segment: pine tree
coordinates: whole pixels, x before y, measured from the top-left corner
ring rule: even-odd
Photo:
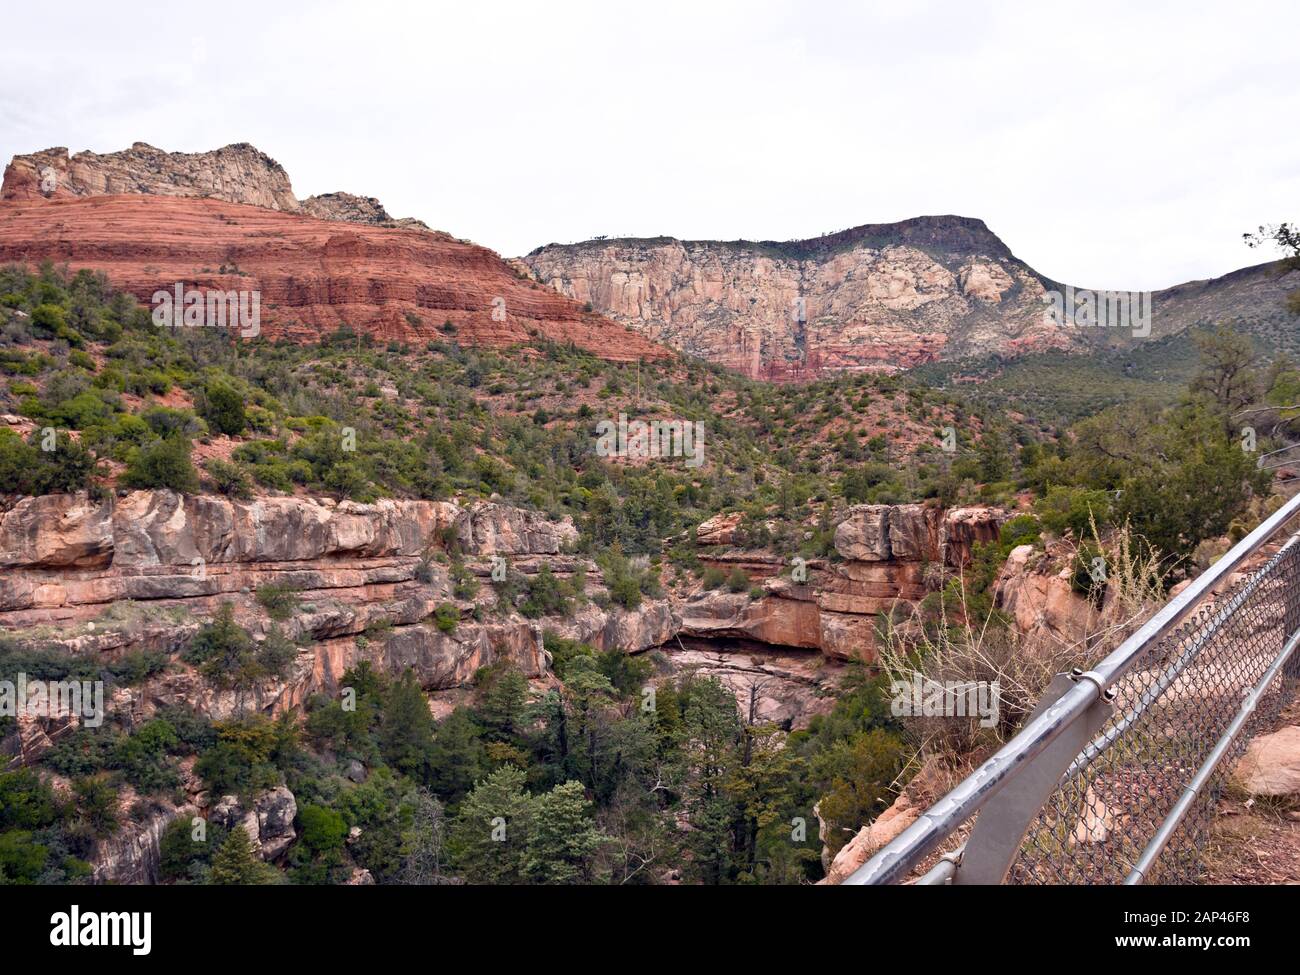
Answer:
[[[423,691],[409,669],[390,690],[384,703],[383,716],[379,732],[379,742],[382,755],[393,768],[418,780],[424,780],[433,738],[434,723]]]
[[[259,860],[254,852],[251,840],[243,827],[236,825],[213,856],[209,882],[214,885],[260,885],[272,882],[273,869]]]
[[[532,798],[524,866],[527,882],[543,884],[573,884],[590,880],[590,861],[603,838],[588,814],[589,806],[581,782],[571,781],[554,787],[550,792]]]
[[[507,765],[482,780],[464,800],[452,830],[452,842],[457,867],[469,882],[484,884],[516,884],[524,882],[524,863],[530,826],[530,798],[524,788],[526,773],[512,765]]]

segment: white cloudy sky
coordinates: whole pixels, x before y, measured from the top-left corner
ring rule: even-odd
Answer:
[[[1258,223],[1300,218],[1300,86],[1297,71],[1300,4],[1275,3],[821,2],[817,0],[389,3],[84,3],[8,7],[0,47],[0,155],[59,145],[105,153],[141,140],[171,150],[193,151],[250,141],[286,166],[299,196],[340,189],[377,196],[391,210],[515,256],[543,243],[612,235],[787,239],[921,214],[954,213],[981,217],[1019,256],[1050,277],[1096,287],[1146,289],[1221,273],[1262,259],[1241,244],[1240,234]]]

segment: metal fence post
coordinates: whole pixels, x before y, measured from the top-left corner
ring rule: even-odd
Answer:
[[[1111,698],[1098,683],[1098,698],[998,793],[980,812],[951,882],[955,885],[1002,884],[1017,854],[1029,825],[1060,782],[1063,774],[1091,739],[1105,724],[1112,712]],[[1036,717],[1057,701],[1080,680],[1095,680],[1094,675],[1077,672],[1069,674],[1057,674],[1028,720]]]

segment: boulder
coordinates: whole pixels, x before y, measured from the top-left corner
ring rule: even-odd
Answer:
[[[1235,769],[1235,778],[1244,790],[1255,796],[1284,797],[1300,796],[1300,726],[1289,726],[1272,733],[1255,738],[1250,744]]]
[[[566,546],[576,542],[579,533],[568,515],[560,522],[552,522],[543,513],[492,502],[476,502],[458,515],[455,525],[456,534],[464,550],[472,555],[485,556],[535,555],[557,554]]]
[[[943,773],[938,761],[929,759],[903,789],[893,804],[870,824],[862,828],[835,856],[826,877],[818,883],[828,885],[838,885],[865,863],[881,848],[905,830],[939,797],[943,790]]]
[[[259,793],[249,808],[235,795],[226,795],[213,805],[208,818],[229,830],[241,825],[249,836],[255,849],[264,860],[275,859],[285,852],[297,837],[293,823],[297,813],[297,804],[294,796],[285,786]]]
[[[716,515],[697,526],[696,531],[696,543],[705,546],[727,545],[732,544],[735,536],[735,531],[743,517],[742,513],[737,512]]]

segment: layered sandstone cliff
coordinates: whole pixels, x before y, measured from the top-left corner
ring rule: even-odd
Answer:
[[[104,272],[112,284],[148,304],[157,290],[169,292],[180,282],[188,289],[260,292],[260,335],[312,342],[345,326],[379,339],[408,342],[453,341],[501,348],[539,338],[574,344],[615,362],[668,357],[667,349],[534,283],[519,278],[494,252],[443,234],[318,219],[216,200],[140,195],[118,195],[0,203],[0,262],[40,263],[45,260]]]
[[[998,510],[866,505],[851,509],[836,534],[840,559],[810,561],[806,580],[791,581],[781,560],[769,553],[712,552],[703,561],[746,566],[761,585],[761,594],[678,590],[630,611],[602,599],[585,600],[568,616],[529,621],[516,613],[477,613],[474,601],[455,598],[446,552],[452,544],[486,586],[496,560],[505,557],[512,571],[531,578],[544,566],[561,579],[584,571],[593,598],[604,590],[597,564],[567,551],[576,538],[574,524],[495,502],[379,501],[373,505],[286,496],[243,501],[162,491],[134,491],[102,503],[78,494],[19,499],[0,514],[0,627],[15,637],[109,660],[140,650],[175,656],[223,603],[231,603],[241,624],[262,639],[277,625],[259,603],[257,592],[267,586],[294,591],[299,606],[282,628],[301,648],[290,675],[242,692],[215,690],[189,668],[173,667],[142,687],[120,689],[116,706],[139,713],[183,701],[220,717],[249,707],[274,712],[301,705],[311,694],[332,689],[343,672],[363,659],[391,673],[412,668],[428,690],[464,687],[479,668],[503,657],[539,680],[547,674],[543,629],[597,647],[635,653],[663,647],[671,672],[697,668],[720,677],[743,699],[761,677],[756,718],[799,726],[830,704],[843,661],[873,659],[878,614],[914,604],[928,592],[927,565],[963,565],[974,542],[996,537],[1002,515]],[[45,749],[65,728],[41,725],[23,729],[15,752],[23,762]],[[435,610],[451,603],[463,617],[451,632],[435,625]]]
[[[377,199],[336,192],[298,201],[283,167],[248,143],[202,153],[170,153],[138,142],[126,151],[100,155],[57,148],[14,158],[6,169],[0,196],[0,262],[37,264],[45,260],[106,273],[112,285],[149,304],[157,291],[171,291],[179,284],[198,291],[247,292],[260,294],[258,335],[310,342],[346,326],[383,341],[444,342],[501,347],[542,339],[573,344],[613,361],[656,360],[671,354],[663,347],[523,277],[490,250],[426,228],[417,220],[393,220]]]
[[[833,707],[848,660],[871,660],[876,614],[923,597],[927,564],[963,565],[974,542],[996,537],[1002,514],[996,510],[866,505],[850,509],[836,534],[837,559],[809,561],[809,578],[797,584],[781,574],[787,567],[773,554],[714,550],[704,561],[749,566],[762,594],[676,591],[628,611],[608,602],[598,565],[569,551],[578,536],[573,524],[505,504],[386,500],[370,504],[290,497],[248,499],[136,490],[100,502],[82,494],[10,499],[0,509],[0,632],[19,646],[110,662],[139,651],[167,657],[168,664],[141,682],[109,686],[106,703],[115,720],[142,722],[164,706],[186,705],[219,720],[253,710],[274,714],[302,708],[314,694],[337,694],[344,672],[364,661],[389,675],[411,670],[439,707],[449,709],[483,666],[507,659],[541,687],[552,683],[544,630],[605,649],[653,653],[655,681],[693,672],[721,680],[750,720],[798,728]],[[175,816],[197,814],[246,827],[263,857],[274,858],[293,840],[293,795],[283,788],[244,799],[207,794],[190,770],[183,770],[184,795],[105,841],[94,857],[100,882],[147,882],[156,879],[160,830]],[[286,673],[237,690],[217,688],[181,658],[196,632],[225,603],[233,608],[236,621],[260,641],[279,628],[299,648]],[[545,566],[562,580],[584,570],[589,597],[567,615],[534,620],[494,610],[488,576],[502,557],[512,572],[531,578]],[[66,717],[23,719],[0,745],[11,768],[36,762],[78,723]],[[486,599],[457,599],[448,556],[453,550],[480,579]],[[288,618],[275,620],[258,595],[267,586],[293,591],[296,604]],[[461,616],[454,628],[438,624],[450,604]]]
[[[1083,351],[1102,345],[1122,346],[1143,340],[1130,329],[1061,327],[1045,316],[1047,292],[1064,288],[1019,260],[980,220],[954,216],[927,216],[886,225],[868,225],[803,242],[686,241],[673,238],[607,239],[541,247],[516,262],[545,284],[661,342],[762,379],[797,380],[837,371],[895,371],[938,360],[1012,356],[1052,350]],[[1213,280],[1184,283],[1150,295],[1150,336],[1158,338],[1223,320],[1248,323],[1273,320],[1289,292],[1300,286],[1300,270],[1277,263],[1243,269]]]
[[[1044,280],[1015,258],[980,221],[954,217],[927,217],[899,224],[859,228],[836,237],[786,243],[706,242],[669,239],[599,241],[542,247],[522,259],[542,283],[664,343],[740,370],[755,378],[781,379],[814,376],[824,371],[857,370],[891,371],[938,359],[994,351],[1019,351],[1077,347],[1079,334],[1044,323]]]
[[[986,506],[944,509],[917,503],[898,505],[860,505],[850,508],[833,535],[838,560],[815,559],[802,562],[803,578],[792,579],[789,562],[766,553],[722,552],[701,554],[702,562],[728,568],[740,567],[760,583],[761,593],[697,592],[681,604],[682,635],[698,638],[742,640],[783,647],[815,649],[830,659],[871,662],[875,656],[881,614],[905,614],[939,583],[945,571],[958,570],[969,561],[974,544],[996,540],[1006,512]],[[723,545],[726,534],[714,523],[695,535],[702,546]]]
[[[179,495],[169,491],[136,491],[105,504],[77,494],[21,499],[0,515],[0,626],[11,639],[77,655],[94,654],[108,661],[139,650],[176,656],[224,602],[232,605],[237,620],[260,640],[277,624],[259,603],[257,590],[270,586],[294,591],[298,606],[281,628],[300,648],[288,675],[241,692],[214,690],[189,667],[172,666],[142,685],[114,690],[114,710],[146,715],[159,706],[183,702],[220,718],[249,708],[275,713],[299,706],[313,693],[332,691],[343,672],[364,659],[391,674],[411,668],[429,691],[466,686],[480,667],[508,658],[530,677],[543,678],[548,668],[540,624],[513,613],[473,619],[474,602],[455,598],[445,552],[450,544],[465,553],[469,569],[487,580],[494,558],[507,557],[514,571],[533,575],[544,561],[561,577],[574,571],[576,559],[561,552],[577,538],[571,521],[551,521],[535,512],[489,502],[382,501],[369,504],[283,497],[240,502],[218,497]],[[635,613],[589,605],[569,623],[582,640],[637,652],[666,642],[677,630],[672,608],[652,600]],[[42,726],[25,729],[15,753],[27,762],[62,729]],[[435,625],[434,610],[451,603],[464,618],[452,629]],[[601,586],[597,569],[591,585]]]
[[[279,163],[247,142],[198,153],[168,152],[139,141],[124,151],[102,154],[87,151],[71,154],[63,146],[14,157],[5,171],[0,200],[28,200],[127,194],[209,198],[338,221],[428,229],[424,223],[410,218],[395,221],[377,199],[341,192],[330,193],[297,200],[287,173]]]

